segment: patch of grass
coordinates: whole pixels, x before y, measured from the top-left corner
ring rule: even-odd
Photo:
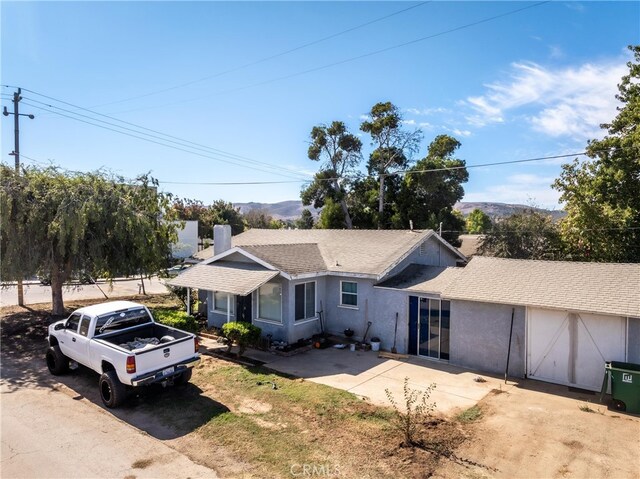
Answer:
[[[590,403],[583,403],[578,406],[579,409],[584,412],[589,413],[600,413],[598,414],[604,415],[603,411],[599,409],[594,409],[588,404]]]
[[[482,411],[478,405],[475,405],[462,412],[457,415],[456,418],[459,422],[466,423],[474,422],[482,417]]]
[[[148,467],[153,464],[154,461],[151,459],[145,459],[141,460],[138,460],[133,463],[131,467],[134,469],[144,469]]]

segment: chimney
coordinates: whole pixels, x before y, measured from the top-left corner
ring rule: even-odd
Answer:
[[[214,256],[216,256],[230,249],[231,249],[231,225],[214,225],[213,232],[214,230]]]

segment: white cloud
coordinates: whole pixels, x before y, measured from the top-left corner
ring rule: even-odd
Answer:
[[[406,125],[412,126],[416,125],[416,121],[412,119],[408,120],[402,120],[402,123]]]
[[[420,128],[425,129],[433,129],[434,127],[435,126],[427,122],[419,122],[418,125]]]
[[[467,130],[462,130],[455,128],[450,131],[454,134],[454,135],[464,137],[468,137],[472,134],[471,131]]]
[[[363,114],[359,116],[359,119],[363,121],[370,121],[371,119],[371,117],[370,116],[366,114]]]
[[[535,130],[554,137],[565,136],[588,138],[601,135],[600,124],[611,120],[615,115],[618,102],[615,98],[618,81],[628,71],[623,60],[614,62],[588,63],[579,66],[555,69],[542,66],[535,63],[514,63],[507,80],[486,85],[487,90],[484,95],[468,97],[465,104],[474,111],[465,118],[471,125],[482,126],[493,123],[502,123],[506,121],[508,113],[526,108],[531,109],[525,113],[525,117]]]
[[[446,108],[441,107],[433,108],[421,108],[423,109],[411,107],[406,109],[405,111],[411,114],[419,116],[426,116],[438,113],[447,113],[451,111]]]
[[[532,174],[516,174],[507,177],[504,183],[489,186],[485,189],[481,191],[470,191],[465,194],[463,201],[480,202],[500,202],[514,204],[532,204],[546,208],[555,209],[559,209],[559,202],[560,192],[553,190],[550,186],[555,177],[550,177]]]

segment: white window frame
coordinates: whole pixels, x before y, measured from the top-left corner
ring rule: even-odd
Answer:
[[[339,303],[339,307],[350,309],[359,309],[358,300],[359,293],[358,290],[358,281],[344,281],[340,280],[340,288],[339,295],[340,293]],[[343,294],[351,295],[356,297],[356,305],[345,304],[341,301],[343,301]],[[356,284],[356,293],[343,292],[343,283],[351,283]]]
[[[268,323],[279,325],[283,325],[283,293],[282,295],[283,288],[281,283],[271,282],[267,282],[261,286],[255,291],[256,297],[257,312],[255,320],[263,322]],[[261,317],[260,296],[260,292],[261,288],[271,284],[277,284],[280,288],[280,320],[275,320]]]
[[[309,281],[305,282],[294,284],[293,293],[294,301],[293,314],[294,322],[298,324],[307,321],[314,320],[318,318],[318,306],[317,281]],[[314,283],[314,296],[313,315],[308,317],[304,317],[300,319],[295,319],[296,303],[296,298],[295,289],[297,286],[304,285],[305,287],[304,301],[305,301],[304,307],[305,315],[307,306],[306,301],[306,285]]]
[[[231,317],[235,317],[235,301],[236,299],[234,294],[228,293],[218,292],[216,293],[225,294],[228,296],[231,296],[229,303],[226,297],[223,301],[220,301],[224,307],[224,309],[220,308],[216,301],[215,295],[216,291],[212,291],[212,312],[227,315],[227,305],[230,304],[231,308],[229,315]]]

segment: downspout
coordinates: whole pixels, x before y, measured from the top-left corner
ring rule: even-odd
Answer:
[[[190,317],[191,313],[191,288],[187,288],[187,308],[187,313]]]
[[[227,293],[227,321],[225,322],[229,323],[231,321],[230,316],[231,294]]]

